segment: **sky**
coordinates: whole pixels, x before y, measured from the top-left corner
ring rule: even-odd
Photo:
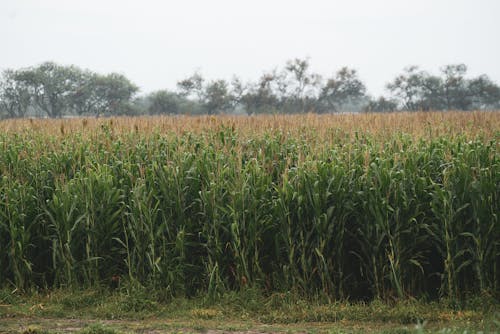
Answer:
[[[184,0],[180,1],[158,0],[0,0],[0,69],[29,67],[48,60],[67,65],[72,64],[101,73],[119,72],[125,75],[141,88],[141,94],[160,89],[175,89],[177,82],[198,71],[208,79],[230,79],[234,74],[247,81],[255,81],[265,72],[284,66],[287,60],[298,58],[309,58],[313,71],[328,77],[344,66],[355,68],[373,96],[386,93],[384,86],[408,65],[417,65],[434,74],[445,64],[465,63],[471,76],[485,73],[500,84],[500,0],[294,0]]]

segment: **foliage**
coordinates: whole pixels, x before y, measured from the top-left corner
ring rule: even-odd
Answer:
[[[32,98],[28,86],[21,81],[17,80],[18,72],[11,70],[6,70],[2,73],[2,77],[0,80],[0,112],[4,111],[8,117],[15,118],[24,117],[26,114]]]
[[[485,75],[470,79],[466,79],[467,67],[463,64],[446,65],[441,69],[442,77],[430,75],[428,72],[422,71],[416,66],[411,66],[405,69],[404,73],[396,77],[387,87],[399,102],[401,108],[405,110],[463,110],[495,108],[500,100],[500,87],[494,83]]]
[[[296,58],[288,61],[285,66],[265,72],[256,82],[244,82],[236,76],[230,81],[223,79],[206,80],[199,71],[178,82],[176,91],[161,90],[136,97],[139,88],[122,74],[112,73],[103,75],[73,66],[65,66],[50,62],[18,70],[5,70],[0,80],[0,118],[18,118],[28,116],[57,118],[80,116],[107,116],[126,115],[130,116],[168,114],[206,114],[210,115],[225,114],[291,114],[351,112],[369,111],[380,112],[402,110],[415,111],[446,110],[490,110],[500,107],[500,87],[485,74],[471,78],[467,78],[467,67],[463,64],[447,65],[441,68],[441,76],[433,75],[414,66],[409,67],[386,85],[391,96],[375,98],[368,96],[366,87],[355,69],[343,67],[330,77],[324,78],[318,73],[312,72],[309,59]]]
[[[354,104],[358,101],[362,101],[365,97],[366,93],[366,87],[358,77],[357,72],[354,70],[344,67],[336,73],[335,77],[328,79],[326,84],[322,89],[319,99],[322,104],[321,108],[325,111],[341,111],[348,104]]]
[[[165,90],[161,90],[150,94],[149,97],[150,104],[148,108],[149,115],[170,114],[179,114],[180,103],[179,98],[176,94],[169,92]]]
[[[61,117],[69,104],[71,92],[75,89],[76,78],[79,74],[79,69],[73,66],[62,66],[52,62],[46,62],[36,67],[20,70],[16,77],[19,82],[30,88],[34,104],[38,108],[50,117]]]
[[[116,115],[122,113],[127,113],[122,110],[127,108],[127,104],[139,89],[124,76],[120,74],[113,73],[106,75],[99,75],[90,73],[83,77],[83,82],[78,85],[78,87],[72,95],[71,105],[77,110],[78,114],[94,115],[98,116],[103,115]]]
[[[380,97],[376,100],[372,100],[365,106],[364,111],[367,112],[387,112],[396,111],[398,107],[397,103],[393,100],[389,100],[383,97]]]
[[[25,117],[30,108],[34,110],[35,115],[57,118],[72,114],[85,115],[119,114],[139,89],[124,76],[114,73],[103,75],[96,74],[89,71],[84,71],[75,66],[64,66],[49,61],[37,66],[14,71],[6,70],[0,83],[0,100],[2,109],[6,110],[10,117]]]

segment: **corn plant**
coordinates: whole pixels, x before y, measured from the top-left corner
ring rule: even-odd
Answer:
[[[0,285],[25,289],[40,287],[91,287],[109,284],[117,276],[137,287],[148,287],[168,297],[205,294],[210,302],[229,290],[259,289],[266,293],[293,291],[305,295],[319,295],[330,300],[346,299],[463,298],[478,292],[498,296],[500,276],[500,227],[498,222],[500,182],[500,166],[498,156],[498,116],[494,114],[449,114],[443,115],[425,114],[347,117],[319,116],[292,117],[155,119],[119,119],[92,121],[47,122],[43,128],[33,122],[23,127],[16,123],[0,134]],[[428,120],[444,120],[450,124],[429,124]],[[390,124],[395,124],[394,131],[387,131]],[[455,134],[464,127],[465,133]]]

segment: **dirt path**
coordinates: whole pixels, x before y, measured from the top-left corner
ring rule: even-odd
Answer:
[[[31,329],[33,334],[38,330],[46,330],[58,333],[73,333],[90,326],[97,326],[116,330],[118,332],[130,333],[153,334],[174,333],[233,334],[290,333],[325,333],[329,332],[356,333],[400,332],[406,330],[413,330],[416,326],[405,326],[397,324],[385,323],[348,322],[344,321],[336,323],[315,323],[284,325],[272,325],[245,323],[235,323],[204,321],[194,324],[190,322],[186,323],[161,319],[129,320],[110,320],[76,319],[45,318],[33,317],[14,317],[12,318],[0,318],[0,333],[24,333]]]

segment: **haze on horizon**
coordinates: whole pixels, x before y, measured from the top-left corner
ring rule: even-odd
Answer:
[[[102,73],[117,72],[124,74],[141,88],[141,94],[160,89],[175,89],[176,83],[198,70],[208,79],[224,78],[229,80],[234,74],[245,80],[256,80],[265,72],[284,65],[287,60],[295,58],[310,58],[312,70],[328,77],[344,65],[356,69],[371,95],[385,94],[384,85],[409,65],[418,65],[423,69],[437,74],[440,67],[447,64],[464,63],[469,67],[469,75],[488,74],[496,83],[500,82],[500,44],[497,40],[500,29],[500,0],[423,0],[419,1],[399,0],[304,1],[260,0],[241,2],[226,0],[203,1],[191,0],[166,2],[150,0],[90,0],[83,2],[56,0],[5,0],[0,3],[0,69],[26,67],[49,61],[75,65]]]

